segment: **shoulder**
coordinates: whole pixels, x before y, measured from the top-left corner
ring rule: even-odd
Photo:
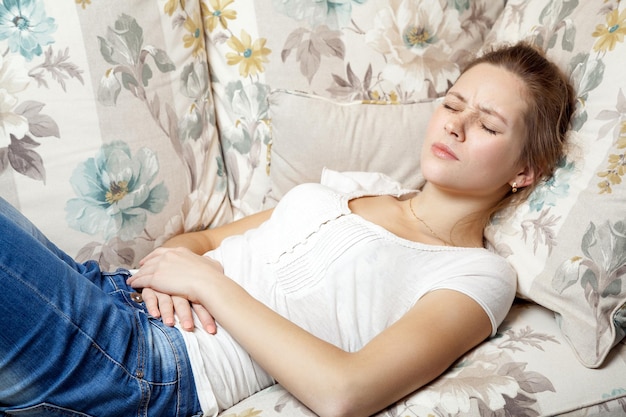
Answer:
[[[481,306],[489,317],[492,325],[492,335],[495,335],[497,328],[507,315],[515,297],[517,286],[517,274],[511,265],[502,257],[486,249],[470,249],[454,255],[452,250],[447,256],[448,260],[449,274],[450,278],[439,283],[437,289],[452,289],[468,296]],[[464,252],[466,256],[461,256]]]
[[[467,274],[495,275],[506,277],[508,281],[515,280],[516,274],[510,263],[502,256],[488,249],[483,248],[463,247],[453,247],[439,246],[436,255],[440,262],[447,266],[448,268],[463,271]]]

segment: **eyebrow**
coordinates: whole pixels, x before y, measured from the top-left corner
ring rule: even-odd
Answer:
[[[480,105],[477,107],[480,112],[495,116],[499,119],[508,127],[509,123],[505,117],[494,109]],[[467,104],[467,99],[459,93],[452,91],[448,91],[448,94],[455,96],[458,99],[465,104]]]

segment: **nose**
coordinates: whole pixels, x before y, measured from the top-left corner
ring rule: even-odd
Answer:
[[[460,117],[456,117],[452,116],[446,123],[444,126],[444,130],[445,130],[447,134],[454,136],[455,140],[463,142],[465,139],[464,124]]]

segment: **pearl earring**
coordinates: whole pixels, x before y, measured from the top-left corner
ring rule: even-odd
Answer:
[[[513,182],[512,187],[511,193],[512,191],[512,193],[516,193],[518,191],[517,184],[516,182]]]

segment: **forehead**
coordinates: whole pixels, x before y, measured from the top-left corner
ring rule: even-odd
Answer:
[[[528,108],[526,89],[523,81],[516,75],[504,68],[486,63],[481,63],[471,68],[462,74],[450,89],[449,94],[454,96],[480,111],[489,113],[493,111],[506,120],[506,124],[512,126],[521,123]]]

